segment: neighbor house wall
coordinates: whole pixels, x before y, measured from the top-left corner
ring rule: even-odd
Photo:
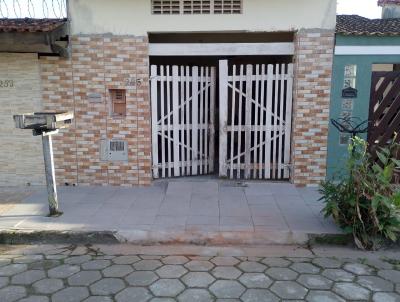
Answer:
[[[152,15],[151,10],[151,0],[95,0],[69,0],[69,10],[72,21],[72,34],[95,34],[112,33],[118,35],[144,35],[150,32],[205,32],[228,31],[259,31],[263,32],[274,31],[292,31],[303,28],[335,29],[336,19],[336,0],[243,0],[243,14],[223,15],[219,14],[179,15]]]
[[[334,64],[332,86],[332,95],[330,109],[330,119],[337,119],[341,116],[342,108],[342,92],[344,81],[344,73],[345,65],[356,65],[357,69],[356,88],[358,92],[357,98],[353,99],[352,117],[358,117],[360,121],[368,120],[370,99],[372,72],[372,64],[400,63],[400,55],[335,55]],[[348,148],[347,144],[339,144],[340,132],[330,124],[329,131],[328,162],[327,171],[328,178],[340,178],[343,173],[345,166],[348,152]],[[365,46],[400,45],[400,37],[379,37],[357,36],[345,36],[337,35],[336,40],[336,46]],[[360,136],[366,138],[366,133]]]
[[[1,130],[0,135],[1,148],[0,157],[0,186],[10,186],[31,184],[32,185],[40,185],[44,184],[44,170],[42,150],[41,137],[31,135],[33,131],[16,129],[13,119],[14,114],[38,111],[42,110],[41,97],[41,91],[39,67],[39,63],[37,54],[24,54],[0,53],[0,126]],[[14,84],[10,88],[10,82],[4,83],[11,80]]]

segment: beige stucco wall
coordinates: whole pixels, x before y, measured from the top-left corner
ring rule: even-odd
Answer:
[[[118,35],[144,35],[149,32],[182,32],[227,31],[289,31],[304,28],[311,28],[334,29],[336,12],[336,0],[243,0],[243,13],[239,15],[151,15],[151,0],[69,0],[69,11],[72,22],[72,34],[93,34],[112,33]]]
[[[12,114],[37,111],[41,109],[41,91],[39,67],[39,63],[37,54],[16,54],[0,53],[0,81],[13,80],[13,87],[0,87],[0,166],[0,186],[24,185],[28,183],[33,185],[44,184],[44,170],[42,152],[41,137],[32,137],[32,132],[28,130],[21,130],[15,129]]]

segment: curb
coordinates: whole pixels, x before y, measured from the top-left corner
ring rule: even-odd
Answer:
[[[12,245],[23,244],[118,244],[122,243],[142,245],[171,244],[189,244],[202,246],[213,245],[318,245],[316,244],[346,245],[352,242],[352,237],[346,234],[317,234],[302,232],[276,231],[252,232],[206,232],[172,231],[150,231],[132,230],[110,231],[58,231],[26,230],[2,230],[0,233],[0,244],[8,244]]]

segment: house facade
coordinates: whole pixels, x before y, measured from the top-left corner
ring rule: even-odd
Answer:
[[[363,123],[362,129],[369,128],[360,135],[368,140],[369,144],[375,148],[384,145],[394,137],[394,133],[398,132],[400,123],[397,113],[400,106],[399,84],[400,80],[400,1],[378,1],[383,8],[382,19],[371,20],[366,18],[354,15],[337,16],[336,42],[332,86],[332,96],[330,112],[331,119],[344,121],[344,119],[352,118],[353,127]],[[328,163],[328,178],[339,178],[344,170],[348,150],[347,150],[350,134],[346,133],[340,133],[331,123],[329,134]],[[349,87],[356,89],[356,95],[350,96],[343,95],[344,89]]]
[[[38,50],[36,54],[20,54],[21,50],[0,54],[0,61],[20,61],[21,56],[31,61],[23,65],[35,66],[35,86],[39,95],[27,106],[14,105],[2,114],[2,119],[7,120],[7,114],[33,110],[38,109],[75,112],[74,124],[53,138],[57,181],[61,184],[96,185],[148,185],[156,178],[198,175],[215,173],[221,177],[244,179],[287,180],[299,185],[316,185],[326,177],[326,168],[330,99],[336,8],[336,1],[332,0],[231,1],[97,0],[69,0],[68,5],[68,44],[63,51],[56,47],[52,47],[52,55]],[[25,170],[39,183],[44,179],[40,161],[40,145],[34,137],[29,143],[36,148],[30,160],[35,166]],[[15,178],[8,183],[25,184],[28,178]],[[21,83],[21,75],[12,76],[7,67],[7,77]],[[3,90],[0,98],[4,104],[7,97]],[[2,175],[13,174],[13,168],[9,168]],[[17,91],[7,91],[17,96]]]

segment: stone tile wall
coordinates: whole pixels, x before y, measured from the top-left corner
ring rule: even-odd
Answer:
[[[148,185],[151,181],[151,141],[150,106],[148,80],[148,38],[140,37],[107,36],[77,36],[72,39],[72,58],[41,57],[41,61],[44,104],[46,109],[74,110],[76,118],[72,127],[63,131],[55,140],[56,170],[59,183],[68,183],[109,185]],[[294,108],[293,127],[293,165],[292,181],[299,186],[318,184],[326,175],[327,139],[329,120],[329,108],[334,36],[333,31],[311,30],[300,30],[296,36]],[[100,160],[100,142],[107,139],[121,139],[128,141],[129,157],[128,162],[109,162]],[[127,117],[117,118],[110,115],[110,100],[109,89],[127,89]],[[97,101],[90,100],[91,95],[100,96]]]
[[[42,109],[41,102],[41,91],[39,67],[39,63],[37,54],[23,54],[1,53],[0,56],[0,162],[0,186],[10,186],[31,184],[36,185],[44,184],[44,172],[41,137],[33,137],[31,130],[25,130],[15,129],[13,118],[14,114],[38,111]]]
[[[292,147],[293,153],[292,180],[295,184],[300,186],[309,185],[316,185],[321,181],[325,179],[326,173],[327,143],[328,139],[329,111],[333,57],[334,41],[334,31],[315,29],[317,30],[301,30],[296,34],[295,45],[296,50],[295,57],[295,77],[293,131],[293,138]]]
[[[41,65],[44,103],[45,109],[72,110],[75,114],[74,125],[60,134],[55,140],[54,144],[55,152],[56,172],[58,183],[102,185],[148,185],[151,181],[151,166],[150,103],[148,89],[148,47],[147,38],[141,37],[127,37],[111,36],[77,36],[72,38],[71,45],[72,54],[70,59],[54,57],[41,57]],[[100,159],[100,142],[108,139],[115,139],[127,141],[128,145],[128,161],[106,161]],[[109,89],[126,89],[126,101],[127,109],[125,117],[116,117],[111,115],[111,103]]]

